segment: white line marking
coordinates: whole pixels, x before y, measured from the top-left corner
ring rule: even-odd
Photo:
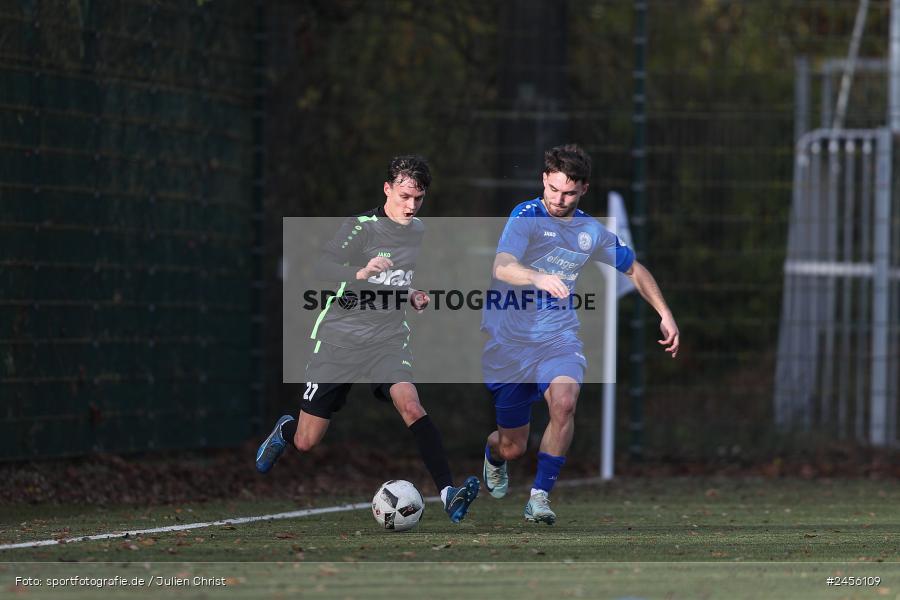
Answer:
[[[371,507],[371,502],[308,509],[266,515],[245,517],[207,522],[200,522],[154,528],[73,537],[62,539],[52,539],[0,545],[0,550],[5,550],[57,545],[85,541],[93,541],[128,537],[147,534],[189,530],[214,526],[235,525],[255,522],[297,518],[321,514],[359,510]]]
[[[58,539],[49,539],[0,545],[0,551],[47,546],[61,545],[79,542],[122,538],[148,534],[190,530],[215,526],[234,525],[256,522],[290,519],[323,514],[367,509],[371,507],[371,502],[366,502],[328,507],[308,509],[265,515],[244,517],[205,522],[200,522],[137,530],[123,531]],[[599,483],[607,483],[597,477],[592,478],[568,480],[556,483],[557,487],[574,487]],[[430,496],[423,499],[427,502],[440,502],[440,496]]]

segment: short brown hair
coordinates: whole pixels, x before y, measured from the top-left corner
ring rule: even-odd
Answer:
[[[386,180],[392,184],[397,183],[406,179],[411,179],[419,190],[426,191],[430,185],[432,179],[429,167],[425,158],[419,155],[403,155],[393,157],[390,161]]]
[[[591,175],[591,158],[582,148],[575,144],[567,144],[548,149],[544,155],[544,173],[560,172],[567,176],[571,181],[588,183]]]

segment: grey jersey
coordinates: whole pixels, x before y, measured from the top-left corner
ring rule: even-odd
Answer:
[[[387,217],[381,207],[345,220],[335,236],[326,244],[316,268],[319,277],[335,284],[338,297],[328,302],[319,315],[310,337],[333,345],[349,348],[392,341],[402,344],[408,340],[409,330],[405,320],[407,302],[397,307],[397,293],[411,288],[416,264],[424,232],[424,225],[415,217],[409,225],[398,224]],[[356,280],[355,273],[376,256],[388,257],[394,264],[388,270],[365,281]],[[359,300],[377,296],[377,301],[363,307]]]

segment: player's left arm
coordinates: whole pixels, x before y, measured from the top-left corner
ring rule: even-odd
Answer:
[[[670,309],[667,304],[657,283],[650,271],[635,259],[631,266],[624,272],[631,280],[642,297],[654,308],[661,318],[660,328],[663,338],[657,342],[665,347],[665,351],[671,353],[672,358],[676,357],[680,344],[680,332]]]

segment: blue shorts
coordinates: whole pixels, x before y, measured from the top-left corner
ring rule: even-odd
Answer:
[[[582,351],[582,343],[574,336],[563,341],[544,345],[527,347],[503,345],[493,341],[488,341],[483,356],[483,370],[487,387],[493,396],[497,424],[504,428],[514,428],[529,424],[532,404],[543,399],[546,391],[553,379],[560,376],[569,376],[581,385],[587,363]]]

